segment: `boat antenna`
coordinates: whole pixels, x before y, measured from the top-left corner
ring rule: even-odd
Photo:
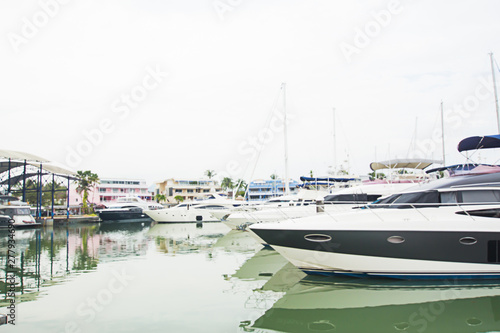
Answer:
[[[443,112],[443,102],[441,99],[441,123],[442,141],[442,151],[443,165],[446,166],[445,157],[445,151],[444,134],[444,129]]]
[[[337,174],[337,168],[336,149],[336,125],[335,108],[332,108],[333,114],[333,173],[335,177]]]
[[[286,101],[286,83],[282,83],[281,89],[282,89],[283,93],[283,97],[284,119],[284,132],[285,164],[285,195],[289,195],[290,193],[289,185],[288,164],[288,154],[287,133],[287,122]]]
[[[488,54],[490,55],[490,59],[491,65],[492,75],[493,85],[494,89],[495,103],[497,117],[498,129],[499,134],[500,132],[500,115],[498,102],[498,98],[496,84],[495,74],[493,62],[493,53],[491,52]]]

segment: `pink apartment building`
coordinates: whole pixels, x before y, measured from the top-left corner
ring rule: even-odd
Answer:
[[[114,201],[120,197],[131,196],[137,196],[144,200],[149,201],[153,200],[153,194],[149,191],[145,180],[137,179],[126,179],[102,178],[95,188],[89,192],[89,202],[97,204],[106,204]],[[70,206],[79,206],[82,202],[82,195],[76,192],[76,184],[70,184]]]

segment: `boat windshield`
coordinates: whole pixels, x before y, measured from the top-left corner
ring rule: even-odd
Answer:
[[[335,194],[326,196],[324,200],[325,203],[358,203],[362,202],[365,203],[372,202],[378,199],[381,195],[374,194],[358,193],[354,193],[352,194]]]
[[[30,209],[29,207],[21,208],[15,207],[17,208],[6,208],[0,209],[0,214],[4,215],[8,215],[12,217],[12,216],[17,215],[31,215]]]
[[[16,201],[20,201],[19,200],[17,197],[5,195],[1,195],[0,198],[0,204],[7,205],[7,204],[11,204]]]
[[[220,205],[198,205],[200,206],[195,206],[192,208],[199,209],[224,209],[227,207]]]

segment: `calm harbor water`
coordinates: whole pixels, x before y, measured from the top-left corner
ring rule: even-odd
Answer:
[[[160,224],[84,225],[37,230],[16,230],[16,261],[13,268],[7,265],[7,233],[1,234],[0,243],[1,290],[0,313],[7,313],[11,298],[6,292],[9,286],[6,271],[15,275],[16,293],[15,325],[0,326],[3,332],[300,332],[500,332],[500,283],[471,281],[418,282],[310,277],[295,268],[276,252],[262,247],[253,240],[247,232],[231,231],[221,223],[199,224]]]

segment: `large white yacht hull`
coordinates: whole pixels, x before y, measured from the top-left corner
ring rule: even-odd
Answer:
[[[440,261],[418,260],[405,259],[344,254],[306,250],[276,246],[272,247],[297,267],[309,274],[332,275],[365,276],[387,277],[407,279],[426,278],[450,278],[462,276],[466,276],[471,278],[500,277],[500,265],[483,264],[463,263]]]
[[[221,221],[216,218],[207,210],[198,210],[194,209],[190,210],[182,209],[171,209],[154,210],[148,211],[144,211],[150,218],[159,223],[181,223],[204,222],[216,222]]]
[[[294,221],[290,220],[278,223],[253,224],[249,229],[279,252],[297,267],[310,274],[341,274],[357,276],[380,276],[398,278],[442,278],[457,277],[480,278],[500,278],[500,225],[496,218],[459,214],[466,210],[473,210],[474,206],[409,209],[371,210],[331,215],[323,214]],[[483,205],[482,210],[496,207]]]

